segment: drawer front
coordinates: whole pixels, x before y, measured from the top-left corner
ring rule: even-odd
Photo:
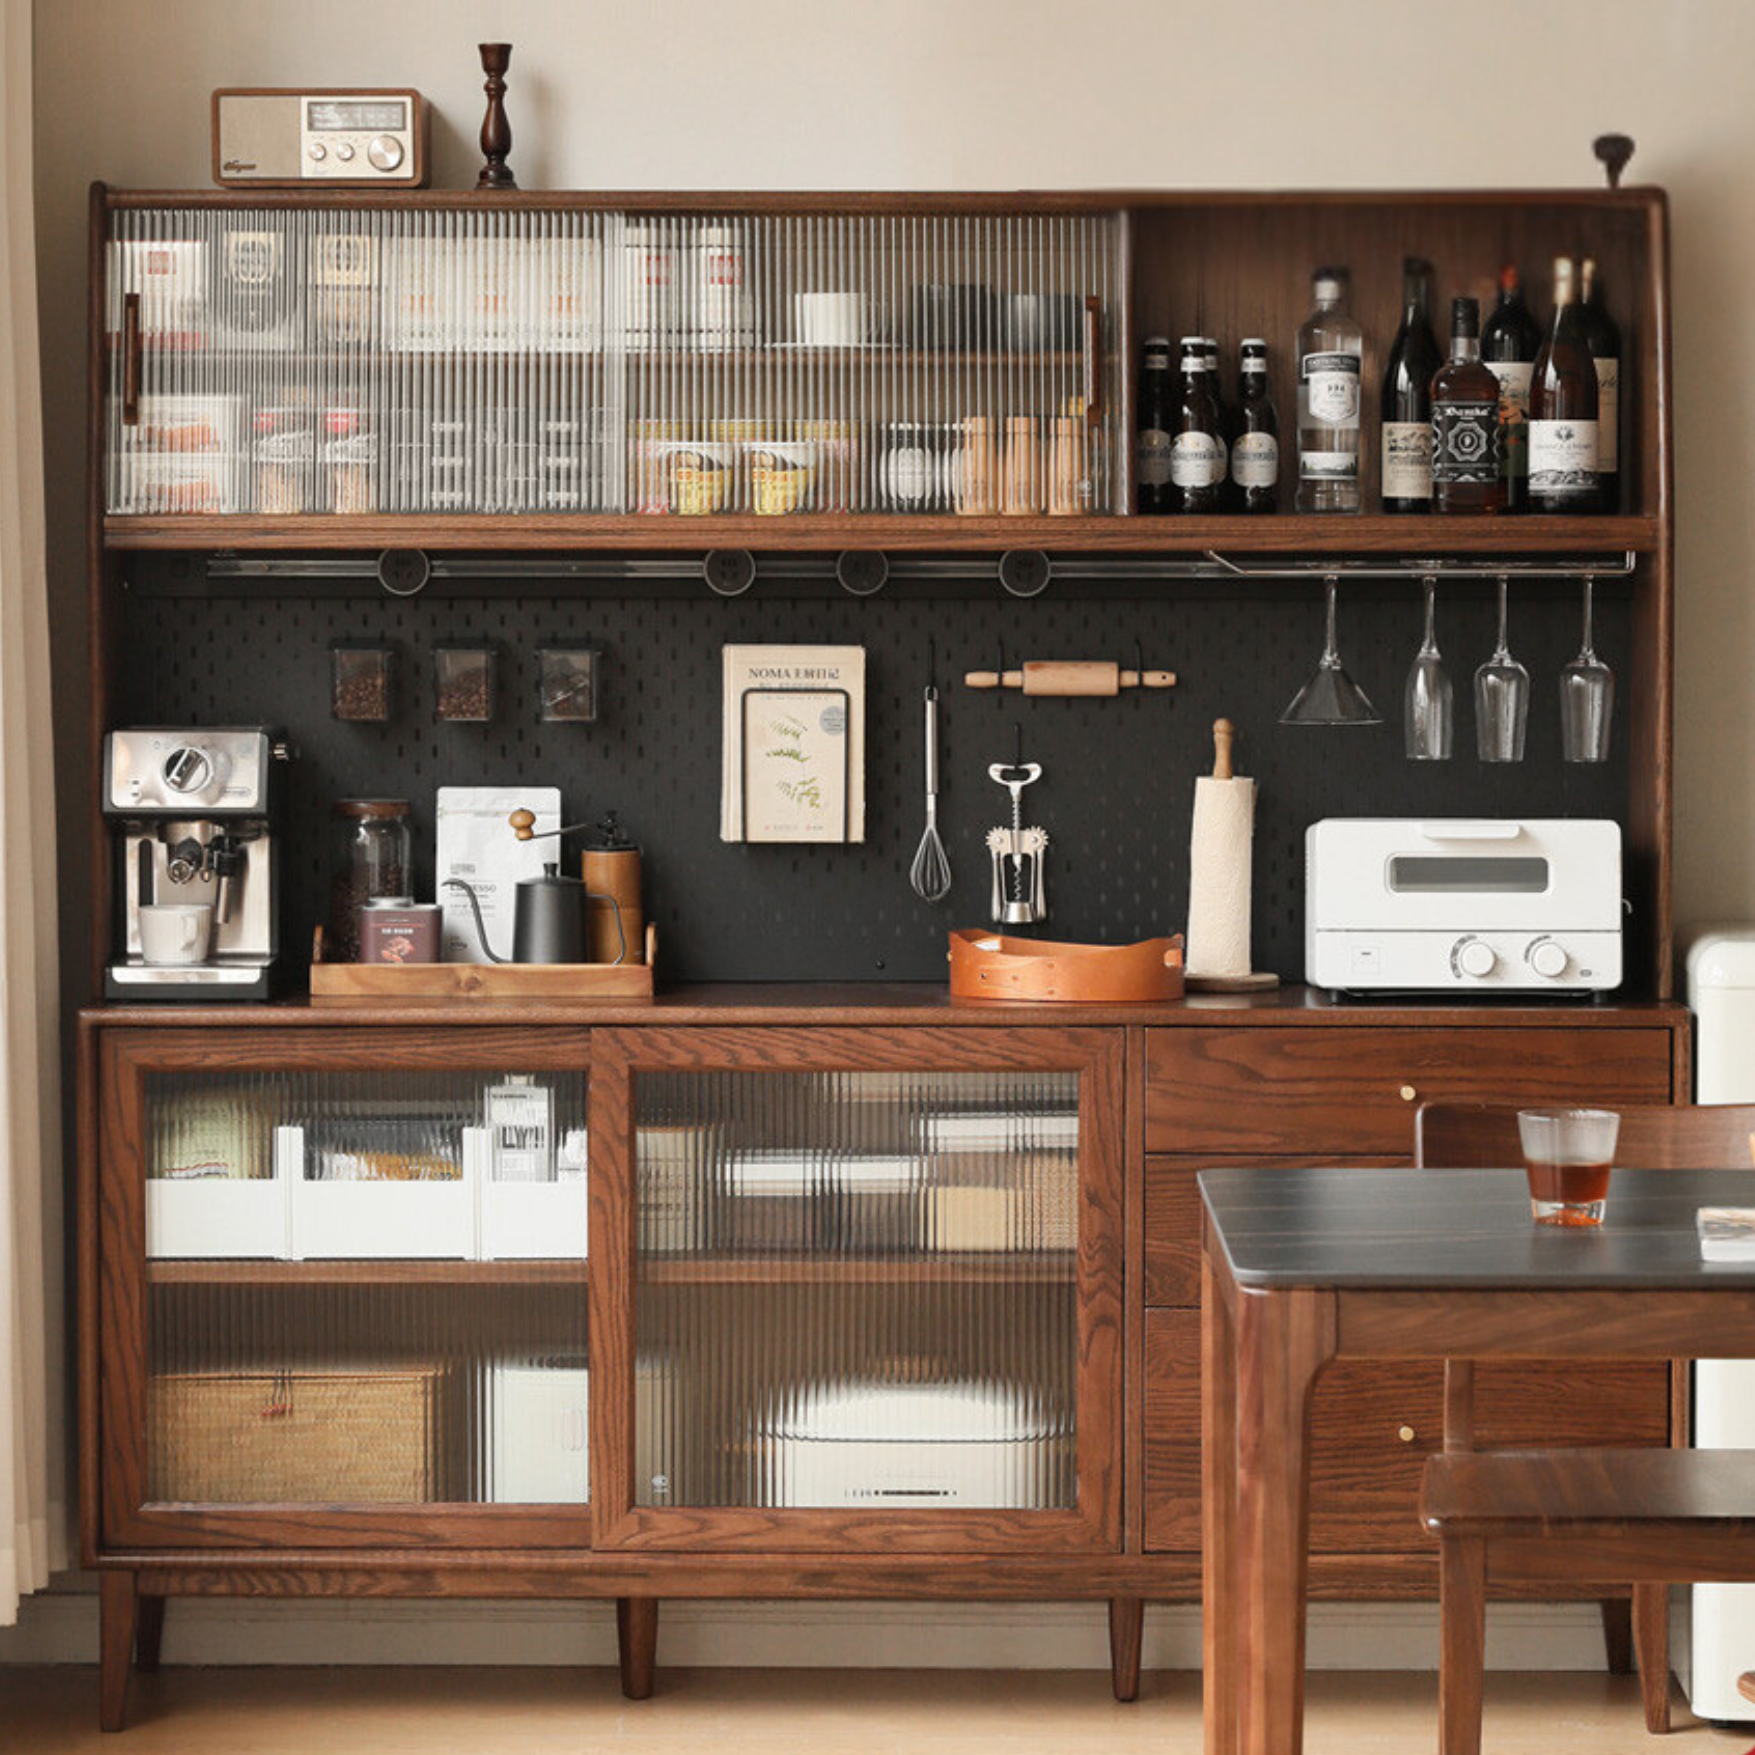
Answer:
[[[1429,1545],[1416,1516],[1423,1463],[1442,1446],[1442,1365],[1353,1361],[1336,1364],[1319,1380],[1313,1421],[1311,1546],[1316,1553],[1421,1553]],[[1669,1370],[1662,1361],[1547,1368],[1501,1362],[1479,1367],[1477,1386],[1477,1442],[1482,1448],[1539,1445],[1662,1445],[1669,1439]],[[1197,1310],[1148,1311],[1145,1334],[1146,1546],[1152,1550],[1195,1551],[1200,1548],[1200,1319]]]
[[[1426,1100],[1491,1101],[1669,1102],[1671,1095],[1671,1033],[1667,1029],[1546,1026],[1503,1028],[1397,1028],[1309,1025],[1285,1028],[1153,1029],[1147,1035],[1146,1150],[1243,1154],[1411,1156],[1415,1108]]]
[[[1200,1304],[1200,1200],[1195,1178],[1211,1157],[1159,1155],[1146,1158],[1145,1203],[1145,1303],[1149,1306],[1196,1306]],[[1353,1153],[1320,1157],[1226,1157],[1227,1166],[1295,1169],[1337,1165],[1360,1167],[1389,1167],[1401,1161],[1397,1158]]]

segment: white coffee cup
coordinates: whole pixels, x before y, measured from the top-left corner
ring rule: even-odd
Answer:
[[[207,960],[212,933],[214,910],[211,904],[142,904],[136,912],[143,960],[150,965],[171,966],[200,964]]]

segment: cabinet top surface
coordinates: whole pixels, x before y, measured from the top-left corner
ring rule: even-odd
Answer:
[[[1216,1169],[1199,1174],[1205,1209],[1235,1280],[1245,1287],[1339,1289],[1363,1291],[1746,1290],[1755,1287],[1755,1264],[1702,1263],[1695,1228],[1698,1207],[1755,1203],[1755,1170],[1615,1170],[1611,1176],[1605,1221],[1601,1228],[1573,1230],[1532,1223],[1524,1170],[1411,1170],[1340,1168],[1300,1170],[1295,1176],[1272,1170]]]
[[[917,983],[813,984],[717,983],[666,988],[650,1001],[528,1001],[512,1005],[450,1000],[369,1005],[315,1002],[304,996],[270,1004],[217,1006],[116,1004],[86,1008],[79,1016],[87,1027],[373,1026],[760,1025],[941,1025],[1003,1027],[1139,1024],[1173,1028],[1221,1025],[1313,1025],[1458,1028],[1551,1027],[1563,1028],[1672,1027],[1688,1015],[1684,1007],[1664,1002],[1549,1003],[1444,1003],[1428,999],[1365,1003],[1337,1001],[1324,992],[1295,984],[1260,994],[1205,994],[1163,1004],[1125,1005],[953,1001],[944,985]]]

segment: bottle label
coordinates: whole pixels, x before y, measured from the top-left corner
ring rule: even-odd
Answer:
[[[1595,494],[1597,484],[1598,422],[1583,420],[1536,420],[1529,422],[1529,472],[1531,493],[1585,499]]]
[[[1448,485],[1496,483],[1500,474],[1498,404],[1471,402],[1438,402],[1433,409],[1432,480]]]
[[[1319,424],[1348,427],[1357,425],[1359,417],[1361,359],[1355,354],[1340,352],[1306,354],[1299,363],[1308,419]]]
[[[1196,488],[1215,486],[1224,480],[1226,469],[1226,447],[1222,440],[1213,435],[1199,432],[1185,432],[1174,436],[1170,457],[1170,478],[1175,487]]]
[[[1136,456],[1136,478],[1140,485],[1153,488],[1165,486],[1171,479],[1171,435],[1160,429],[1143,429],[1139,435]]]
[[[1357,454],[1354,450],[1317,451],[1300,449],[1300,479],[1328,482],[1355,482],[1358,473]]]
[[[1528,476],[1528,407],[1533,362],[1487,361],[1489,368],[1494,374],[1500,385],[1499,424],[1499,447],[1501,474],[1508,478],[1523,478]]]
[[[1425,422],[1385,422],[1382,431],[1382,494],[1387,499],[1425,500],[1430,498],[1433,476],[1433,428]]]
[[[1271,434],[1257,432],[1240,434],[1231,451],[1231,476],[1234,483],[1245,489],[1271,488],[1277,484],[1279,471],[1279,448],[1277,439]]]
[[[1618,471],[1618,414],[1619,360],[1615,358],[1598,358],[1595,362],[1599,394],[1598,445],[1598,469],[1600,474],[1612,474]]]

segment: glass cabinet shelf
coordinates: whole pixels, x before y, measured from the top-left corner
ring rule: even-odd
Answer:
[[[1087,516],[1118,511],[1122,224],[1116,212],[649,214],[526,205],[500,210],[284,207],[126,207],[111,211],[106,259],[106,511],[117,515],[636,514]]]

